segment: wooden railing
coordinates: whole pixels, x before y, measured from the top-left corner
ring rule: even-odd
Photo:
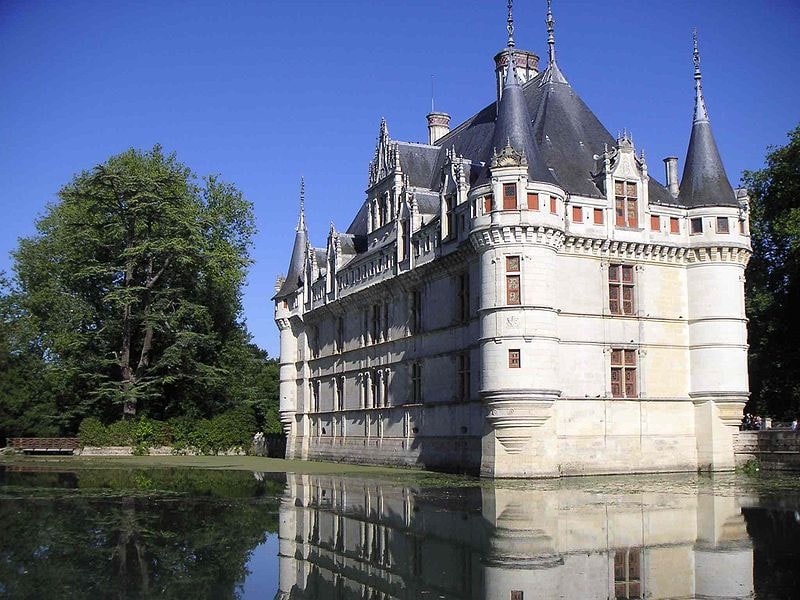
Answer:
[[[72,453],[79,448],[79,438],[8,438],[8,446],[27,453]]]

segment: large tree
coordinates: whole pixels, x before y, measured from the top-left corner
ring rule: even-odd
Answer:
[[[747,308],[749,320],[750,372],[752,396],[750,409],[784,418],[796,416],[800,410],[800,332],[800,200],[800,126],[789,133],[789,143],[783,147],[771,148],[766,158],[766,168],[744,174],[744,182],[751,194],[751,235],[753,254],[747,269]]]
[[[214,176],[198,180],[187,167],[157,146],[147,153],[131,149],[76,177],[59,191],[59,198],[36,223],[36,236],[21,240],[15,258],[14,304],[49,369],[58,373],[57,403],[63,426],[70,430],[78,419],[89,414],[108,420],[143,412],[161,418],[175,415],[206,416],[230,408],[242,400],[230,392],[237,375],[228,357],[249,344],[249,337],[241,320],[241,290],[244,283],[254,229],[252,207],[237,189]]]

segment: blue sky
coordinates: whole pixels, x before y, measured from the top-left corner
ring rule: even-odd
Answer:
[[[323,246],[330,222],[345,230],[362,201],[380,118],[386,116],[392,138],[425,142],[425,115],[430,110],[431,75],[435,76],[436,109],[451,113],[455,125],[494,99],[492,56],[505,45],[505,0],[435,0],[246,2],[170,1],[107,2],[3,0],[0,4],[0,234],[0,270],[11,270],[10,253],[19,237],[33,234],[33,222],[71,176],[131,147],[148,148],[159,142],[199,174],[217,173],[240,188],[254,204],[259,229],[245,299],[245,315],[255,341],[275,356],[279,352],[270,299],[276,275],[286,270],[296,221],[299,176],[306,177],[308,223],[313,244]],[[554,0],[558,63],[571,84],[612,133],[627,127],[647,154],[651,173],[663,181],[663,156],[684,157],[689,134],[693,93],[690,30],[699,29],[705,92],[715,135],[732,184],[738,183],[742,170],[760,168],[767,146],[784,144],[787,132],[800,122],[800,4],[795,0],[724,1]],[[545,0],[515,2],[517,46],[546,57]]]

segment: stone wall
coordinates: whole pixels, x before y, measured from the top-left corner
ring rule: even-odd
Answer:
[[[760,468],[768,470],[800,470],[800,432],[787,430],[766,430],[764,431],[739,431],[734,438],[734,449],[737,467],[752,460],[758,460]]]

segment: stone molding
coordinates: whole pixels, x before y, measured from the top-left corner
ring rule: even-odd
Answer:
[[[519,224],[515,225],[505,225],[499,224],[473,231],[470,235],[470,239],[476,251],[481,252],[499,246],[522,243],[543,245],[557,251],[564,243],[564,232],[551,226]]]
[[[552,415],[552,408],[553,404],[560,394],[560,390],[544,389],[506,389],[504,390],[483,390],[480,394],[487,407],[487,421],[494,430],[498,440],[509,454],[517,454],[521,452],[530,440],[534,430],[544,424]]]

